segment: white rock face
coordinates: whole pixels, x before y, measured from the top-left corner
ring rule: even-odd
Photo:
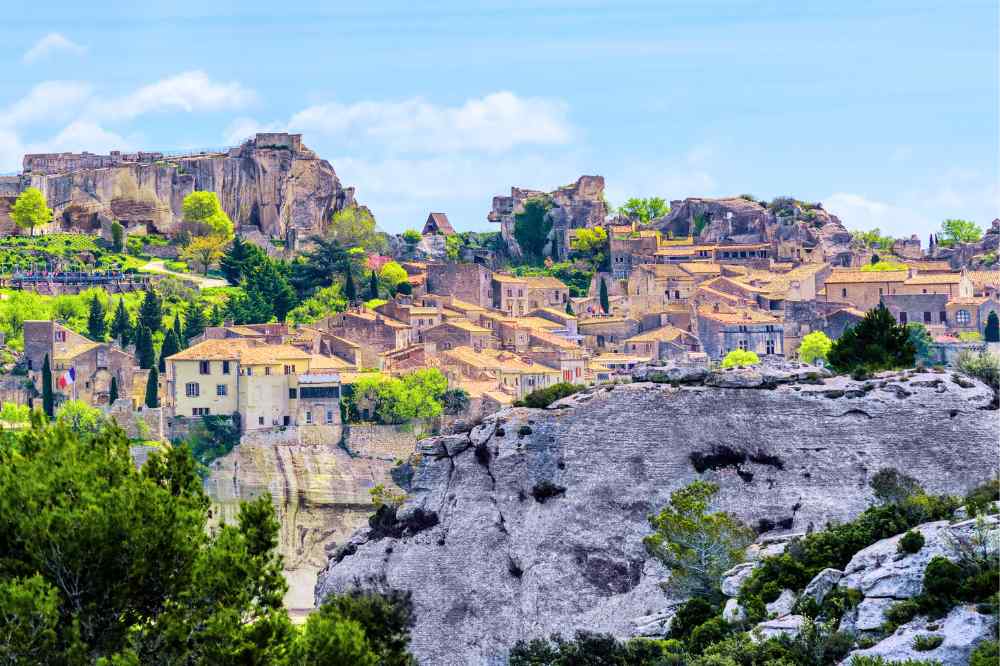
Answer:
[[[950,548],[946,546],[939,534],[950,526],[947,520],[920,525],[916,528],[924,537],[925,543],[919,552],[912,554],[899,554],[897,548],[902,535],[898,535],[879,541],[855,554],[845,569],[845,574],[838,584],[842,587],[858,589],[867,597],[889,597],[897,599],[908,599],[921,593],[924,571],[931,558],[939,555],[954,558]]]
[[[793,637],[798,635],[805,620],[804,616],[798,615],[789,615],[780,618],[763,622],[757,625],[751,633],[751,638],[756,641],[759,635],[760,640],[765,640],[769,638],[785,635]]]
[[[730,597],[734,597],[738,596],[743,585],[758,564],[754,562],[743,562],[724,573],[721,582],[721,590],[723,594]]]
[[[844,572],[831,568],[826,568],[814,577],[803,591],[803,595],[814,599],[816,603],[821,605],[826,596],[837,584],[843,576]]]
[[[891,606],[898,601],[891,598],[883,598],[873,597],[863,599],[857,608],[857,617],[854,624],[857,631],[871,631],[879,629],[885,621],[884,612]]]
[[[919,618],[898,628],[896,632],[870,648],[852,652],[841,664],[847,666],[855,656],[881,657],[887,661],[924,660],[938,661],[945,666],[963,666],[969,663],[970,655],[979,643],[990,638],[995,617],[978,613],[974,606],[964,605],[955,608],[944,619],[930,622],[925,618]],[[917,636],[932,636],[943,636],[943,643],[932,651],[918,651],[914,649],[914,641]],[[927,628],[928,624],[936,624],[937,628],[932,631]]]
[[[746,618],[746,612],[736,599],[732,598],[727,600],[722,613],[722,618],[729,623],[738,623],[743,622]]]
[[[785,589],[775,601],[766,605],[766,610],[768,614],[780,618],[790,614],[795,604],[797,598],[795,594],[792,590]]]
[[[669,631],[673,620],[679,607],[684,604],[682,602],[677,602],[655,613],[638,617],[632,620],[635,636],[652,637],[661,637],[666,636]]]

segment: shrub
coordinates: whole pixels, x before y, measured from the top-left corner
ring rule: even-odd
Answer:
[[[897,504],[905,500],[921,490],[918,482],[914,478],[900,472],[894,468],[882,468],[871,478],[870,485],[878,502],[884,504]]]
[[[911,530],[904,534],[898,543],[897,548],[898,552],[903,553],[915,554],[921,550],[925,542],[923,535],[919,531]]]
[[[857,656],[852,658],[849,666],[940,666],[940,662],[932,660],[915,660],[909,659],[902,661],[888,661],[879,656],[872,657],[870,656]]]
[[[994,477],[994,478],[978,486],[969,492],[965,498],[965,505],[970,516],[975,516],[991,512],[991,508],[994,503],[1000,501],[1000,477]]]
[[[943,643],[944,637],[940,635],[930,634],[923,634],[915,636],[913,643],[913,649],[917,651],[930,651],[935,649]]]
[[[564,486],[559,486],[548,480],[544,480],[535,484],[532,489],[531,493],[535,500],[540,503],[544,503],[548,500],[563,495],[566,489]]]
[[[1000,643],[996,640],[990,640],[980,643],[970,656],[970,666],[996,666],[1000,661]]]
[[[688,639],[694,629],[719,614],[719,608],[710,604],[706,599],[699,597],[692,597],[678,609],[671,622],[668,638],[684,640]]]
[[[694,654],[701,654],[708,646],[721,640],[730,632],[730,625],[720,618],[713,618],[696,627],[692,632],[688,644],[689,651]]]
[[[813,331],[805,336],[802,340],[798,352],[800,360],[805,363],[812,364],[819,359],[826,361],[827,356],[833,343],[827,335],[821,331]]]
[[[556,401],[567,396],[572,395],[584,389],[584,385],[578,385],[565,382],[561,382],[551,386],[531,392],[522,399],[514,402],[514,406],[523,407],[544,408]]]
[[[759,357],[755,352],[738,349],[729,352],[722,361],[721,366],[725,368],[741,367],[755,365],[760,363]]]
[[[969,376],[979,379],[991,387],[996,392],[1000,391],[1000,356],[993,354],[986,350],[976,353],[967,350],[960,353],[956,361],[956,366],[959,371]]]
[[[904,325],[900,325],[881,302],[878,306],[867,312],[863,320],[845,331],[833,344],[828,355],[828,360],[835,369],[841,372],[851,372],[859,368],[872,372],[913,366],[916,350]]]

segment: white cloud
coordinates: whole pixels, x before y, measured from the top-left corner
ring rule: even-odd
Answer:
[[[189,113],[240,109],[255,101],[255,93],[236,82],[219,82],[211,80],[204,71],[189,71],[169,77],[142,87],[124,96],[106,101],[94,100],[88,113],[97,118],[113,120],[128,120],[147,113],[179,111]]]
[[[248,138],[259,132],[278,132],[287,131],[286,127],[279,123],[263,123],[248,117],[239,117],[230,123],[223,132],[223,136],[224,140],[227,145],[236,145],[241,143]]]
[[[27,152],[61,152],[65,151],[78,152],[87,151],[97,153],[105,153],[115,149],[128,151],[136,148],[135,144],[130,140],[116,133],[105,129],[96,123],[84,120],[78,120],[69,124],[51,138],[42,142],[32,144],[27,147]]]
[[[499,153],[523,145],[565,145],[573,138],[573,131],[566,117],[567,106],[561,101],[538,98],[522,98],[510,92],[495,92],[480,98],[467,100],[460,106],[449,107],[433,104],[419,98],[395,102],[366,101],[350,104],[332,102],[309,107],[295,114],[288,123],[289,129],[338,138],[355,143],[376,143],[391,152],[451,153],[469,151]]]
[[[65,121],[80,111],[81,105],[92,97],[92,88],[88,83],[73,81],[48,81],[36,85],[23,97],[0,111],[0,126],[9,127],[17,127],[40,123]]]
[[[908,236],[914,233],[922,233],[933,228],[933,224],[924,216],[908,208],[867,198],[859,194],[842,192],[830,195],[822,200],[825,209],[838,217],[847,229],[860,229],[865,230],[877,228],[883,233],[897,237]]]
[[[60,33],[49,33],[36,42],[23,56],[23,62],[27,64],[31,64],[52,54],[61,51],[71,54],[80,55],[84,53],[86,49],[70,40]]]

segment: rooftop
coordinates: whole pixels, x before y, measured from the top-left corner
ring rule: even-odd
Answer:
[[[698,316],[724,323],[735,324],[778,324],[782,321],[777,317],[761,310],[749,308],[742,308],[725,311],[721,309],[717,311],[712,307],[701,307],[698,311]]]
[[[945,284],[958,284],[962,277],[961,273],[938,273],[934,274],[918,274],[905,280],[904,284],[909,285],[922,285]]]
[[[659,328],[650,330],[632,337],[625,340],[626,343],[647,342],[669,342],[689,334],[685,331],[679,328],[668,325]]]
[[[906,270],[896,271],[877,271],[845,270],[836,269],[826,278],[826,283],[843,284],[884,283],[893,282],[904,283],[908,278],[910,273]]]

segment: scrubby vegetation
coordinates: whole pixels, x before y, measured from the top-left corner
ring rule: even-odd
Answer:
[[[560,399],[579,392],[587,387],[584,386],[565,382],[561,382],[551,386],[531,392],[522,399],[513,402],[514,406],[522,407],[545,408]]]
[[[845,331],[833,344],[828,354],[828,361],[837,371],[845,373],[873,373],[879,371],[913,367],[916,354],[916,350],[905,325],[900,325],[881,302],[877,307],[867,312],[863,320]]]
[[[735,349],[726,354],[721,364],[721,368],[730,368],[743,367],[760,364],[760,357],[754,352],[740,349]]]
[[[398,378],[378,373],[366,373],[357,379],[350,391],[345,391],[344,401],[349,420],[374,420],[381,423],[392,424],[404,423],[414,419],[434,418],[443,412],[443,402],[448,385],[447,380],[439,370],[431,368],[414,371]]]

